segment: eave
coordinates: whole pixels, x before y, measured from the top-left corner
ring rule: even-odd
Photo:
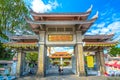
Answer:
[[[74,21],[76,20],[72,21],[58,21],[60,20],[56,21],[37,21],[27,20],[27,23],[34,24],[36,24],[41,25],[39,24],[44,25],[69,25],[82,24],[89,24],[93,23],[96,19],[92,20],[86,21]]]
[[[109,40],[115,35],[113,34],[109,34],[107,35],[85,35],[83,41],[85,42],[89,41],[88,42],[92,41],[90,42],[96,42],[94,41],[99,42],[97,41],[102,42],[108,40]]]
[[[86,20],[90,13],[91,13],[92,9],[92,4],[89,9],[85,12],[77,13],[37,13],[31,10],[31,12],[30,12],[34,19],[35,20],[50,20],[48,19],[56,20],[61,18],[65,19],[71,18],[73,20],[75,18],[78,20]],[[66,17],[67,18],[65,18],[65,17]]]
[[[115,46],[119,43],[117,42],[85,42],[85,46],[91,46],[96,47],[94,46],[106,47],[110,47]]]
[[[27,39],[32,40],[34,39],[37,40],[39,39],[38,35],[23,35],[19,36],[10,36],[9,39],[14,40],[24,40],[22,39],[27,40],[25,39],[29,40]]]
[[[36,48],[37,46],[37,42],[30,42],[32,43],[28,42],[8,42],[10,43],[5,43],[2,45],[6,47],[17,48],[25,48],[29,47],[32,48]]]

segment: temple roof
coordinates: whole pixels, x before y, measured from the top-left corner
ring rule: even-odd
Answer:
[[[113,34],[110,34],[106,35],[85,35],[83,41],[86,42],[95,42],[98,41],[96,42],[101,41],[102,42],[110,39],[115,35]],[[12,40],[19,40],[17,41],[22,40],[38,40],[39,39],[38,35],[24,35],[20,36],[10,36],[9,38]]]
[[[87,47],[90,46],[98,46],[96,47],[100,46],[103,47],[101,46],[107,47],[114,46],[118,43],[117,42],[113,42],[111,41],[110,43],[109,38],[110,40],[113,36],[113,34],[108,34],[110,35],[85,35],[83,41],[85,44],[83,45]],[[16,42],[12,42],[12,41],[8,43],[4,43],[4,46],[14,47],[18,48],[17,47],[19,48],[20,47],[26,48],[27,47],[34,47],[32,48],[37,47],[38,43],[37,39],[38,41],[38,36],[36,35],[32,35],[26,36],[28,35],[24,35],[22,36],[13,36],[9,38],[12,40],[16,40]]]
[[[84,50],[87,51],[93,51],[100,50],[104,48],[115,46],[119,43],[117,42],[85,42],[84,45]]]
[[[82,13],[37,13],[32,11],[31,14],[33,18],[34,19],[30,19],[26,18],[27,23],[29,24],[33,31],[37,34],[40,32],[38,31],[46,31],[46,27],[48,27],[50,25],[56,25],[57,28],[57,25],[64,25],[62,26],[67,25],[72,25],[77,28],[77,30],[83,31],[82,32],[83,35],[95,21],[98,17],[98,12],[90,19],[89,20],[87,19],[91,11],[92,7],[90,7],[86,12]]]
[[[34,48],[38,47],[38,43],[36,42],[31,42],[33,43],[27,42],[11,42],[7,43],[4,43],[4,46],[10,47],[21,48],[28,48],[26,47]],[[99,47],[109,47],[114,46],[118,44],[118,42],[84,42],[84,47],[89,47],[87,46],[96,47],[94,46]]]
[[[83,20],[87,19],[87,18],[90,13],[91,12],[79,13],[41,13],[31,12],[31,14],[36,21],[39,20],[71,20],[71,19],[75,20],[79,20],[81,18]],[[56,19],[56,17],[57,17],[57,18]]]
[[[9,47],[22,48],[27,48],[28,47],[33,48],[38,47],[37,44],[37,42],[8,42],[10,43],[5,43],[2,45]]]
[[[85,42],[85,46],[115,46],[117,43],[118,42]]]
[[[37,19],[38,21],[43,20],[49,20],[47,21],[52,20],[81,20],[79,19],[83,20],[86,20],[90,13],[91,13],[92,9],[92,4],[89,9],[85,12],[77,13],[37,13],[33,11],[30,12],[36,22]]]
[[[24,40],[28,39],[32,40],[33,39],[38,40],[39,39],[38,35],[22,35],[20,36],[10,36],[9,39],[14,40]]]
[[[115,35],[113,34],[109,34],[105,35],[106,34],[102,35],[86,35],[84,36],[84,40],[82,41],[89,42],[101,42],[109,40]]]

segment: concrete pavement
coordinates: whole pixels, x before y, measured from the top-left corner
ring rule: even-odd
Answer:
[[[91,76],[85,77],[87,76],[83,77],[79,77],[76,75],[72,73],[71,68],[64,68],[64,70],[63,75],[59,75],[58,71],[59,70],[55,67],[52,68],[47,71],[47,73],[46,77],[42,78],[38,77],[40,78],[36,78],[36,76],[30,76],[22,77],[15,80],[120,80],[120,77],[112,77],[98,76]]]
[[[25,77],[17,79],[18,80],[120,80],[120,77],[111,77],[99,76],[95,76],[83,77],[79,77],[75,75],[57,75],[53,76],[47,76],[43,78],[37,78],[34,76]]]

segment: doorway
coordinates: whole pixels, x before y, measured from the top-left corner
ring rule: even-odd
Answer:
[[[48,57],[47,62],[48,60],[46,67],[46,74],[49,75],[60,75],[59,72],[59,67],[60,65],[63,69],[63,71],[62,75],[69,75],[75,73],[73,71],[75,70],[73,70],[75,67],[76,66],[72,63],[76,61],[73,60],[75,59],[74,56],[74,47],[72,46],[68,46],[70,47],[47,47],[47,59]]]

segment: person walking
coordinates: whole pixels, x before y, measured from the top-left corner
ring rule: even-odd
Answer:
[[[58,68],[59,74],[63,74],[63,67],[59,65],[58,64]]]
[[[59,64],[58,66],[58,71],[60,75],[61,73],[61,69]]]

